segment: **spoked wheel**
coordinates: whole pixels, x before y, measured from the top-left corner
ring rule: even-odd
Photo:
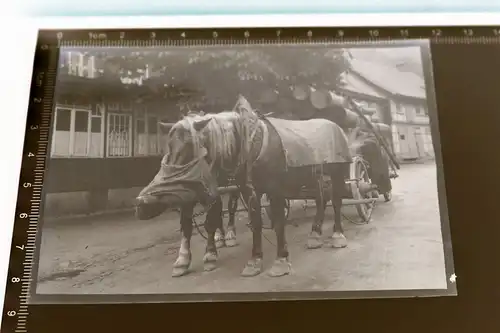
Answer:
[[[350,178],[357,181],[350,182],[351,191],[354,200],[377,198],[377,195],[372,191],[365,191],[365,189],[373,184],[368,174],[368,168],[366,163],[360,157],[355,157],[350,167]],[[357,210],[358,214],[363,222],[368,223],[371,218],[375,203],[373,199],[373,201],[369,203],[365,203],[357,204],[355,206]]]
[[[265,223],[268,224],[267,228],[272,228],[271,220],[270,218],[271,214],[270,201],[268,196],[267,195],[263,195],[261,204],[264,206],[263,213],[263,218],[265,219]],[[284,215],[285,213],[285,221],[287,221],[290,213],[290,207],[291,203],[289,199],[286,199],[285,202]]]

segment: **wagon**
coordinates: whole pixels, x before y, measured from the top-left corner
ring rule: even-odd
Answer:
[[[352,162],[350,165],[348,179],[346,179],[346,194],[343,198],[343,206],[354,206],[362,223],[368,223],[371,219],[374,208],[380,194],[383,195],[386,202],[391,200],[392,194],[390,190],[385,192],[379,193],[370,176],[370,167],[368,163],[361,154],[354,154]],[[351,104],[362,121],[364,121],[377,141],[384,157],[388,159],[390,171],[395,171],[387,173],[392,175],[386,180],[390,182],[390,178],[396,178],[397,176],[395,169],[399,169],[399,165],[394,157],[390,148],[392,140],[392,132],[390,126],[380,123],[372,123],[366,118],[356,104]],[[285,218],[288,219],[290,213],[292,200],[304,200],[302,207],[305,210],[316,206],[309,201],[315,199],[315,189],[304,187],[292,197],[287,198],[285,208]],[[262,213],[266,220],[269,220],[270,212],[270,207],[268,197],[264,196],[261,203]],[[238,193],[240,189],[230,181],[230,185],[218,188],[221,194],[234,193]],[[331,187],[330,181],[325,179],[323,183],[323,194],[329,195]],[[248,211],[243,200],[237,199],[243,203],[243,207],[235,211]],[[200,222],[193,219],[194,224],[199,228]],[[229,209],[224,209],[223,214],[229,214]]]

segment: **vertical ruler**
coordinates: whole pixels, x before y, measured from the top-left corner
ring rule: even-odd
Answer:
[[[39,36],[36,47],[25,136],[16,210],[8,273],[1,331],[7,333],[27,333],[29,296],[34,280],[32,275],[33,265],[35,261],[35,251],[42,196],[43,178],[45,172],[51,122],[52,109],[58,54],[58,44],[53,42],[49,43],[47,39]]]

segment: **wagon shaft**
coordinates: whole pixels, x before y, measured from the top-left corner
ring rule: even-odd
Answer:
[[[368,198],[364,199],[343,199],[342,204],[344,206],[365,205],[372,204],[377,201],[377,198]],[[317,205],[313,202],[306,202],[303,206],[304,209],[313,208]],[[331,201],[326,204],[326,207],[332,207]]]
[[[382,147],[392,163],[396,169],[400,169],[399,163],[393,153],[384,139],[379,132],[375,127],[373,123],[369,121],[363,113],[362,109],[358,105],[358,104],[351,100],[347,100],[350,106],[358,115],[370,130],[375,136],[377,140]]]
[[[374,198],[368,198],[364,199],[343,199],[342,203],[344,206],[361,205],[373,204],[378,199]]]

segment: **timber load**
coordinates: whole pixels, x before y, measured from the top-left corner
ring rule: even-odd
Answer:
[[[296,85],[290,88],[291,96],[280,96],[279,92],[275,90],[268,90],[263,93],[260,100],[262,104],[273,105],[285,103],[287,112],[277,112],[281,114],[280,118],[289,119],[304,119],[321,118],[330,120],[336,123],[345,130],[355,128],[365,123],[369,130],[373,132],[378,141],[389,157],[394,166],[399,170],[399,164],[390,147],[392,146],[392,132],[390,126],[380,123],[373,123],[368,119],[366,115],[371,115],[376,111],[364,109],[350,98],[342,96],[330,90],[318,88],[306,85]],[[290,99],[296,103],[289,103]],[[295,113],[295,117],[290,115]]]
[[[343,128],[346,129],[358,127],[359,119],[358,115],[347,107],[345,98],[331,91],[324,89],[320,89],[309,86],[298,85],[291,88],[294,99],[298,102],[301,108],[300,113],[302,114],[307,113],[305,118],[323,118],[333,121]],[[305,108],[309,110],[307,111],[301,110]]]
[[[393,165],[398,169],[400,168],[399,164],[391,149],[392,137],[392,132],[390,126],[380,123],[372,123],[366,116],[374,113],[374,111],[370,111],[362,108],[350,98],[339,95],[332,91],[325,89],[319,89],[312,87],[297,86],[292,89],[293,95],[295,99],[301,101],[309,99],[310,103],[317,111],[314,116],[329,119],[335,122],[345,129],[358,127],[361,123],[365,123],[368,128],[373,132],[380,144],[387,154]]]

